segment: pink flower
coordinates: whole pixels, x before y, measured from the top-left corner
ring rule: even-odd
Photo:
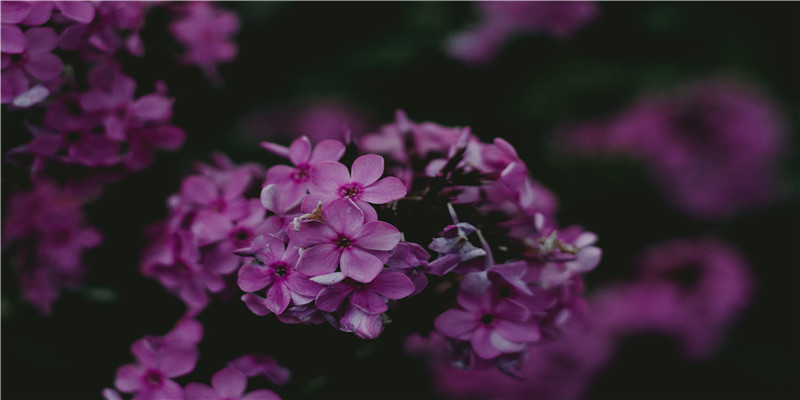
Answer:
[[[275,393],[269,390],[263,389],[254,391],[247,394],[244,393],[247,386],[247,378],[244,373],[232,367],[226,367],[214,374],[211,379],[212,387],[198,383],[187,383],[185,390],[185,399],[230,400],[280,400],[280,397]]]
[[[265,185],[276,184],[280,190],[283,201],[287,206],[284,208],[291,208],[292,205],[301,201],[307,192],[311,170],[316,165],[323,162],[334,162],[339,160],[345,151],[345,145],[335,140],[323,140],[312,150],[311,141],[305,136],[293,141],[289,148],[266,142],[262,143],[262,147],[276,154],[290,159],[295,166],[294,168],[283,165],[276,165],[268,170]]]
[[[230,38],[239,31],[240,23],[235,13],[217,7],[208,2],[190,2],[182,4],[178,7],[181,16],[172,23],[169,28],[174,37],[186,47],[186,53],[181,57],[182,63],[199,66],[211,79],[218,79],[217,66],[222,63],[230,62],[237,56],[238,50],[237,46]]]
[[[363,212],[367,220],[377,220],[377,214],[368,203],[377,204],[384,204],[404,197],[407,192],[405,185],[398,179],[394,177],[388,177],[378,180],[383,175],[384,169],[384,157],[372,154],[367,154],[357,158],[352,164],[352,175],[343,164],[336,162],[323,162],[316,165],[311,169],[311,179],[309,185],[310,194],[303,202],[303,211],[312,211],[320,201],[325,205],[336,199],[351,199]]]
[[[320,310],[328,312],[336,311],[345,299],[349,298],[349,304],[368,314],[379,314],[388,310],[387,299],[398,300],[412,294],[414,290],[414,285],[408,277],[398,272],[383,270],[374,280],[365,284],[349,279],[327,286],[320,292],[316,299],[316,305]]]
[[[316,283],[309,281],[307,277],[296,271],[296,265],[298,258],[298,248],[290,246],[287,250],[283,241],[275,236],[266,234],[255,239],[248,250],[253,253],[255,261],[246,264],[239,269],[238,276],[238,286],[246,292],[255,292],[266,288],[266,299],[262,299],[265,307],[275,314],[280,314],[284,312],[291,302],[297,305],[307,304],[314,300],[321,288]]]
[[[383,270],[384,263],[379,256],[388,258],[388,251],[393,249],[399,242],[401,235],[397,228],[385,222],[379,221],[365,222],[364,213],[349,199],[340,199],[332,202],[321,210],[322,221],[311,220],[302,224],[292,240],[299,246],[304,248],[298,261],[297,270],[309,276],[325,275],[334,272],[339,265],[342,273],[358,282],[369,283]]]

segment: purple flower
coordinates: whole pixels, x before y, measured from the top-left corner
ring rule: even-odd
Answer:
[[[299,204],[307,192],[311,170],[317,164],[328,161],[334,162],[339,160],[345,151],[345,147],[341,142],[334,140],[325,140],[321,142],[312,150],[311,141],[305,136],[292,142],[289,148],[266,142],[261,146],[274,153],[290,159],[295,166],[294,168],[283,165],[274,166],[268,170],[265,185],[276,184],[280,190],[285,206],[282,208],[291,208],[295,203]]]
[[[32,190],[23,192],[13,193],[10,198],[2,232],[3,249],[11,252],[11,264],[18,272],[18,278],[26,299],[44,314],[49,314],[62,289],[79,286],[85,271],[82,258],[83,252],[99,245],[102,240],[100,232],[85,223],[82,207],[86,199],[63,189],[48,181],[36,181]]]
[[[642,162],[675,207],[693,216],[705,219],[723,219],[744,211],[769,204],[779,195],[779,170],[785,155],[786,130],[776,107],[770,98],[756,87],[720,78],[692,84],[671,94],[645,96],[627,109],[603,121],[591,122],[563,129],[558,138],[562,147],[574,153],[617,154],[631,157]]]
[[[493,305],[490,294],[485,294],[469,301],[458,301],[464,309],[456,308],[448,310],[435,319],[435,326],[437,331],[446,336],[455,339],[469,341],[476,355],[484,359],[492,359],[504,353],[515,353],[523,350],[527,342],[533,342],[539,339],[540,335],[536,325],[526,323],[530,313],[525,307],[513,302],[500,302]]]
[[[180,15],[169,27],[170,31],[178,41],[186,47],[186,51],[181,58],[182,62],[189,65],[195,65],[202,69],[210,79],[218,80],[217,66],[223,63],[230,62],[237,56],[238,50],[237,46],[230,38],[239,31],[240,25],[239,20],[235,13],[218,8],[208,2],[188,2],[177,7]]]
[[[351,199],[364,213],[366,218],[371,221],[377,219],[376,211],[367,203],[378,204],[384,204],[402,198],[407,192],[405,185],[398,179],[394,177],[386,177],[379,180],[384,171],[384,158],[374,154],[369,154],[358,157],[352,164],[352,175],[343,164],[336,162],[320,162],[311,169],[309,188],[310,194],[303,202],[303,211],[310,211],[320,202],[325,205],[337,199]]]
[[[240,371],[232,367],[226,367],[214,374],[211,379],[212,387],[198,383],[187,383],[185,390],[185,399],[232,400],[280,400],[280,397],[272,391],[264,389],[254,391],[246,394],[244,393],[247,386],[247,377]]]
[[[477,231],[477,228],[468,223],[461,222],[453,225],[449,225],[442,231],[442,236],[433,238],[428,247],[432,250],[438,252],[440,256],[452,254],[458,255],[462,263],[476,258],[485,256],[486,252],[482,249],[474,246],[466,236]]]
[[[183,398],[184,392],[182,387],[172,379],[190,373],[195,367],[199,354],[196,346],[202,336],[202,328],[196,321],[184,319],[169,333],[163,337],[153,336],[148,336],[133,343],[131,350],[138,363],[124,365],[118,368],[114,385],[119,391],[127,393],[136,393],[136,399],[163,398],[171,399]]]
[[[348,305],[344,314],[339,322],[340,329],[345,332],[352,332],[362,339],[375,339],[381,334],[384,328],[384,322],[381,314],[371,314],[363,311],[357,307],[352,305]]]
[[[291,374],[289,370],[281,365],[273,358],[267,355],[261,354],[248,354],[232,361],[228,364],[240,371],[249,377],[263,375],[274,384],[279,385],[284,385],[289,381]]]
[[[413,282],[415,289],[412,295],[418,294],[427,286],[428,282],[427,274],[439,276],[443,276],[457,266],[461,260],[460,256],[456,254],[449,254],[429,263],[430,254],[419,244],[402,241],[390,252],[390,256],[386,263],[388,269],[406,274]]]
[[[321,289],[316,283],[309,281],[307,277],[296,271],[296,266],[299,255],[297,247],[291,246],[286,250],[283,240],[271,235],[264,235],[255,239],[248,250],[253,253],[255,260],[246,264],[239,269],[238,276],[238,286],[246,292],[255,292],[267,288],[263,305],[273,313],[282,314],[291,303],[299,305],[310,303],[314,299]]]
[[[596,4],[592,2],[580,1],[573,2],[523,1],[496,2],[475,2],[481,20],[479,24],[453,37],[446,43],[445,48],[450,55],[468,64],[480,65],[490,62],[506,42],[519,33],[534,33],[543,32],[564,39],[568,38],[596,17],[598,13]]]
[[[57,79],[65,66],[60,58],[52,53],[58,43],[59,37],[52,28],[40,27],[29,28],[24,34],[16,25],[3,23],[2,28],[2,104],[11,103],[19,107],[27,107],[40,102],[47,97],[52,89],[59,85]]]
[[[387,299],[398,300],[412,294],[414,290],[414,285],[408,277],[400,273],[384,270],[370,282],[365,284],[351,279],[346,279],[323,288],[317,297],[315,303],[320,310],[330,312],[336,311],[345,299],[349,299],[349,304],[368,314],[379,314],[388,310]]]
[[[342,273],[358,282],[367,283],[376,278],[385,264],[379,257],[388,256],[388,251],[393,249],[400,240],[401,234],[394,226],[382,221],[365,222],[364,214],[351,199],[338,199],[322,208],[321,215],[323,221],[312,220],[302,224],[292,239],[297,245],[304,248],[297,263],[297,270],[311,277],[333,273],[339,265]]]

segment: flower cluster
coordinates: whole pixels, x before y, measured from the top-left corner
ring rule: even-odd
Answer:
[[[2,103],[25,108],[41,102],[58,89],[63,82],[60,76],[64,68],[63,60],[52,52],[57,49],[67,52],[77,52],[84,61],[97,62],[110,56],[123,49],[134,55],[142,55],[143,47],[139,32],[143,28],[145,11],[150,5],[145,2],[57,2],[53,1],[31,2],[16,1],[2,3]]]
[[[484,1],[475,3],[480,18],[479,23],[472,27],[451,37],[445,45],[445,50],[453,57],[467,64],[479,65],[489,63],[506,43],[514,36],[521,33],[546,33],[559,38],[567,38],[596,18],[599,9],[595,3],[585,1],[563,2],[541,1]]]
[[[665,335],[675,340],[678,348],[685,357],[702,361],[712,355],[722,336],[751,300],[753,282],[746,260],[729,245],[712,238],[683,238],[655,245],[646,249],[638,258],[639,276],[631,282],[619,282],[605,286],[588,298],[592,311],[565,330],[565,335],[559,340],[530,347],[526,355],[531,361],[525,364],[521,372],[525,379],[521,380],[505,376],[498,371],[461,371],[447,366],[444,339],[438,335],[427,339],[417,336],[410,338],[406,345],[407,351],[429,358],[436,388],[440,395],[457,398],[490,397],[515,398],[582,398],[595,379],[615,358],[616,350],[626,337],[645,333]]]
[[[745,210],[764,205],[775,199],[779,192],[778,170],[783,159],[786,137],[786,133],[777,109],[770,99],[756,88],[739,82],[717,79],[694,84],[673,95],[644,97],[628,109],[604,121],[586,123],[564,129],[559,140],[561,145],[570,152],[590,154],[620,154],[642,161],[676,207],[693,216],[706,219],[719,219],[729,217]]]
[[[169,28],[175,39],[185,46],[186,50],[181,59],[184,64],[195,65],[201,69],[210,78],[216,80],[220,79],[216,69],[219,64],[230,62],[237,56],[238,50],[237,46],[230,38],[239,31],[240,23],[235,13],[218,8],[209,2],[199,1],[197,2],[188,2],[176,7],[177,16]]]
[[[293,166],[280,165],[269,168],[261,195],[262,206],[271,212],[269,226],[277,229],[254,240],[251,245],[236,252],[252,258],[239,269],[238,284],[246,293],[241,298],[258,316],[273,313],[284,322],[318,323],[326,320],[342,330],[367,338],[379,336],[389,318],[384,314],[395,300],[434,291],[445,296],[430,296],[430,319],[422,330],[434,328],[452,341],[456,357],[462,366],[498,365],[511,371],[528,344],[556,335],[572,313],[582,310],[580,275],[594,268],[600,261],[601,250],[594,246],[596,236],[577,227],[561,228],[555,221],[556,202],[554,196],[528,176],[528,172],[512,146],[501,138],[484,144],[467,129],[447,128],[431,123],[414,124],[399,111],[397,121],[378,132],[357,137],[349,146],[366,154],[357,157],[346,155],[347,146],[335,140],[323,140],[314,149],[307,138],[296,139],[289,148],[266,142],[263,147],[292,161]],[[343,157],[355,157],[350,168],[338,161]],[[433,279],[437,288],[424,290]],[[395,176],[382,178],[385,169]]]
[[[170,218],[151,227],[148,233],[150,240],[142,258],[141,270],[144,275],[156,279],[166,288],[181,299],[193,315],[202,311],[209,302],[209,293],[219,293],[227,286],[224,277],[231,274],[239,267],[240,259],[234,254],[234,250],[249,245],[256,236],[269,231],[270,222],[264,219],[266,211],[261,205],[253,188],[258,186],[263,178],[263,170],[257,165],[249,164],[238,166],[219,153],[215,158],[216,165],[198,164],[198,174],[187,177],[182,183],[180,192],[170,197],[167,201],[170,211]]]
[[[195,368],[199,355],[198,347],[203,338],[203,327],[201,323],[188,317],[184,317],[164,336],[149,335],[132,343],[131,350],[136,359],[136,363],[123,365],[117,370],[114,385],[115,389],[108,388],[103,390],[103,398],[107,400],[123,400],[120,392],[134,394],[133,399],[231,399],[244,400],[281,399],[275,392],[263,388],[245,394],[248,378],[262,374],[275,384],[282,385],[289,380],[289,371],[267,355],[249,354],[232,361],[225,367],[213,375],[211,379],[212,386],[191,382],[183,386],[173,380],[191,373]]]
[[[83,197],[59,187],[50,181],[38,181],[30,191],[17,192],[11,196],[2,232],[3,250],[14,250],[11,263],[18,272],[19,284],[23,291],[24,298],[46,315],[51,313],[53,303],[58,297],[62,288],[78,286],[85,272],[82,257],[84,251],[99,245],[102,240],[101,233],[86,224],[82,208],[85,201]]]

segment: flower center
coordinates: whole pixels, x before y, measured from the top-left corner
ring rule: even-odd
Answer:
[[[481,317],[480,321],[485,325],[488,325],[492,323],[494,319],[493,315],[489,314],[485,314]]]
[[[275,275],[279,276],[280,277],[286,276],[288,272],[287,266],[285,263],[281,262],[277,262],[277,263],[271,265],[271,266],[274,271]]]
[[[291,177],[295,182],[306,182],[309,178],[309,165],[305,164],[302,164],[297,166],[293,173]]]
[[[252,230],[242,227],[234,231],[232,236],[237,245],[243,247],[247,245],[251,241],[252,237]]]
[[[347,247],[351,245],[351,241],[349,238],[342,236],[340,236],[335,242],[336,245],[340,247]]]
[[[156,371],[151,370],[146,373],[145,378],[146,383],[151,386],[155,387],[156,386],[160,386],[162,382],[162,377],[160,373]]]
[[[358,184],[352,183],[351,184],[343,186],[339,189],[339,192],[340,196],[350,198],[356,197],[359,193],[360,192],[360,188]]]

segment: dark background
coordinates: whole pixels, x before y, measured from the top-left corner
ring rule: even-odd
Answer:
[[[173,56],[180,48],[166,37],[167,10],[153,10],[143,33],[147,53],[142,59],[124,58],[125,71],[137,78],[141,92],[150,92],[155,81],[163,78],[176,100],[174,122],[187,131],[187,144],[178,152],[160,154],[153,166],[108,187],[103,196],[87,208],[88,221],[104,233],[105,243],[85,256],[90,269],[85,290],[65,293],[55,305],[53,315],[45,318],[21,301],[13,270],[4,254],[2,274],[2,398],[98,398],[101,388],[112,387],[116,368],[133,360],[128,346],[146,334],[165,334],[183,312],[183,305],[155,282],[138,275],[139,254],[144,243],[143,227],[166,216],[165,198],[175,192],[195,161],[207,160],[213,150],[222,150],[238,161],[276,162],[256,144],[263,138],[241,130],[241,118],[260,109],[332,98],[349,102],[377,125],[393,121],[394,110],[402,107],[413,120],[469,127],[485,141],[500,136],[512,143],[528,163],[533,176],[559,195],[562,224],[578,223],[599,234],[605,259],[587,278],[589,291],[611,280],[633,276],[631,260],[644,247],[663,240],[709,233],[736,245],[750,261],[759,286],[752,306],[732,329],[713,359],[695,364],[683,360],[670,340],[655,336],[632,338],[592,388],[589,398],[800,398],[798,307],[799,230],[797,132],[800,103],[800,3],[600,3],[601,16],[567,42],[544,35],[521,36],[511,41],[487,67],[468,68],[442,54],[441,42],[476,18],[469,3],[247,3],[221,4],[238,12],[243,22],[238,59],[220,69],[225,85],[212,86],[199,70],[174,64]],[[698,222],[670,208],[639,165],[617,159],[587,160],[554,151],[548,142],[555,127],[621,110],[639,94],[721,74],[760,84],[781,105],[793,135],[791,157],[782,171],[789,193],[780,203],[718,223]],[[292,383],[276,390],[283,398],[432,397],[423,364],[400,355],[403,312],[377,341],[367,342],[325,326],[291,326],[253,315],[234,297],[215,301],[200,317],[207,330],[196,371],[178,382],[205,381],[226,362],[244,353],[269,353],[293,371]],[[21,124],[26,114],[2,111],[3,150],[29,139]],[[3,164],[3,212],[9,195],[27,183],[23,170]],[[252,380],[251,388],[266,381]]]

